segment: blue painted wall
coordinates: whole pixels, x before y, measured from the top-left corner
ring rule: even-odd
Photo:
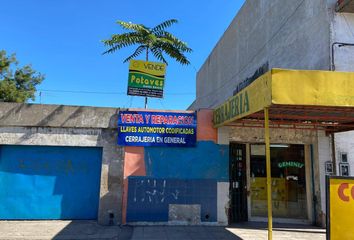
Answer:
[[[0,219],[97,219],[99,196],[102,151],[101,148],[75,147],[24,146],[0,146]]]
[[[127,218],[127,222],[151,221],[152,222],[167,222],[168,220],[169,204],[201,204],[201,222],[217,222],[217,181],[210,179],[197,179],[193,180],[171,179],[163,179],[148,177],[128,177],[128,195]]]
[[[229,145],[217,145],[212,141],[198,141],[195,148],[148,147],[144,148],[144,157],[147,176],[135,177],[128,177],[128,184],[127,222],[137,222],[141,221],[160,222],[168,222],[169,204],[200,204],[201,208],[201,214],[200,218],[202,222],[217,222],[217,182],[224,181],[229,181]]]
[[[163,147],[145,147],[145,163],[147,176],[158,178],[196,179],[214,179],[220,181],[229,181],[229,145],[220,145],[216,144],[212,141],[201,141],[197,143],[196,148],[171,148]]]

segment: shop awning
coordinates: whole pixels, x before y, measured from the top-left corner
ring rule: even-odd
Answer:
[[[244,89],[233,96],[220,106],[214,110],[214,127],[227,126],[252,127],[264,127],[264,115],[263,110],[268,107],[269,111],[270,128],[281,128],[322,129],[331,132],[354,130],[354,72],[342,72],[303,70],[274,69],[261,76]]]
[[[256,127],[264,128],[265,138],[267,183],[268,228],[268,239],[272,240],[272,206],[270,144],[270,132],[269,128],[296,128],[317,129],[321,128],[327,131],[334,132],[354,130],[354,72],[313,71],[299,70],[273,69],[258,78],[245,88],[230,98],[223,104],[214,110],[214,127],[227,126]]]

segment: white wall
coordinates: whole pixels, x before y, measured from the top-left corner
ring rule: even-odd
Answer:
[[[339,174],[339,164],[341,160],[340,155],[341,152],[347,153],[348,161],[348,162],[350,166],[350,176],[354,176],[354,131],[350,131],[350,132],[337,133],[335,136],[336,150],[336,155],[337,169],[338,169],[337,173]]]
[[[203,108],[214,108],[231,96],[238,83],[253,75],[255,71],[268,61],[270,68],[311,69],[317,69],[328,70],[330,65],[330,24],[328,15],[327,4],[325,0],[247,0],[217,44],[197,74],[197,96],[192,108],[196,109]]]
[[[332,11],[331,18],[331,43],[337,42],[341,42],[350,43],[354,44],[354,13],[336,13]],[[348,153],[348,160],[351,166],[350,171],[350,175],[354,176],[354,156],[354,131],[339,133],[335,134],[337,170],[339,170],[340,152],[344,152]],[[334,63],[336,71],[347,71],[354,72],[354,46],[345,46],[341,47],[335,46],[334,49]],[[329,8],[333,10],[335,4],[333,0],[329,0]],[[339,174],[339,171],[336,173]]]

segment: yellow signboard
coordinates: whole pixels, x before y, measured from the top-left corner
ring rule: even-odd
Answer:
[[[129,67],[128,90],[128,95],[151,97],[163,98],[164,81],[166,69],[166,64],[157,62],[150,62],[138,60],[131,60]]]
[[[234,96],[230,98],[223,104],[214,110],[214,126],[217,127],[256,112],[261,111],[265,106],[270,106],[271,102],[271,72],[268,72],[260,77],[252,83],[246,88],[241,91]]]
[[[354,107],[354,72],[337,72],[325,71],[303,70],[273,69],[258,78],[248,86],[214,110],[214,126],[219,127],[246,116],[259,111],[274,104],[279,105],[317,106],[338,107]]]
[[[327,182],[327,239],[334,240],[352,240],[354,236],[353,218],[354,214],[354,178],[340,177],[328,177]]]
[[[341,72],[325,71],[303,70],[272,69],[272,104],[291,105],[314,106],[323,106],[350,107],[354,106],[354,72]]]

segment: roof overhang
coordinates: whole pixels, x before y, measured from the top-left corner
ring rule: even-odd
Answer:
[[[270,127],[281,128],[322,129],[327,131],[336,132],[354,130],[354,72],[342,72],[303,70],[272,69],[272,70],[258,78],[247,87],[230,98],[224,103],[214,110],[214,126],[264,127],[264,117],[263,110],[268,107],[269,111]]]

